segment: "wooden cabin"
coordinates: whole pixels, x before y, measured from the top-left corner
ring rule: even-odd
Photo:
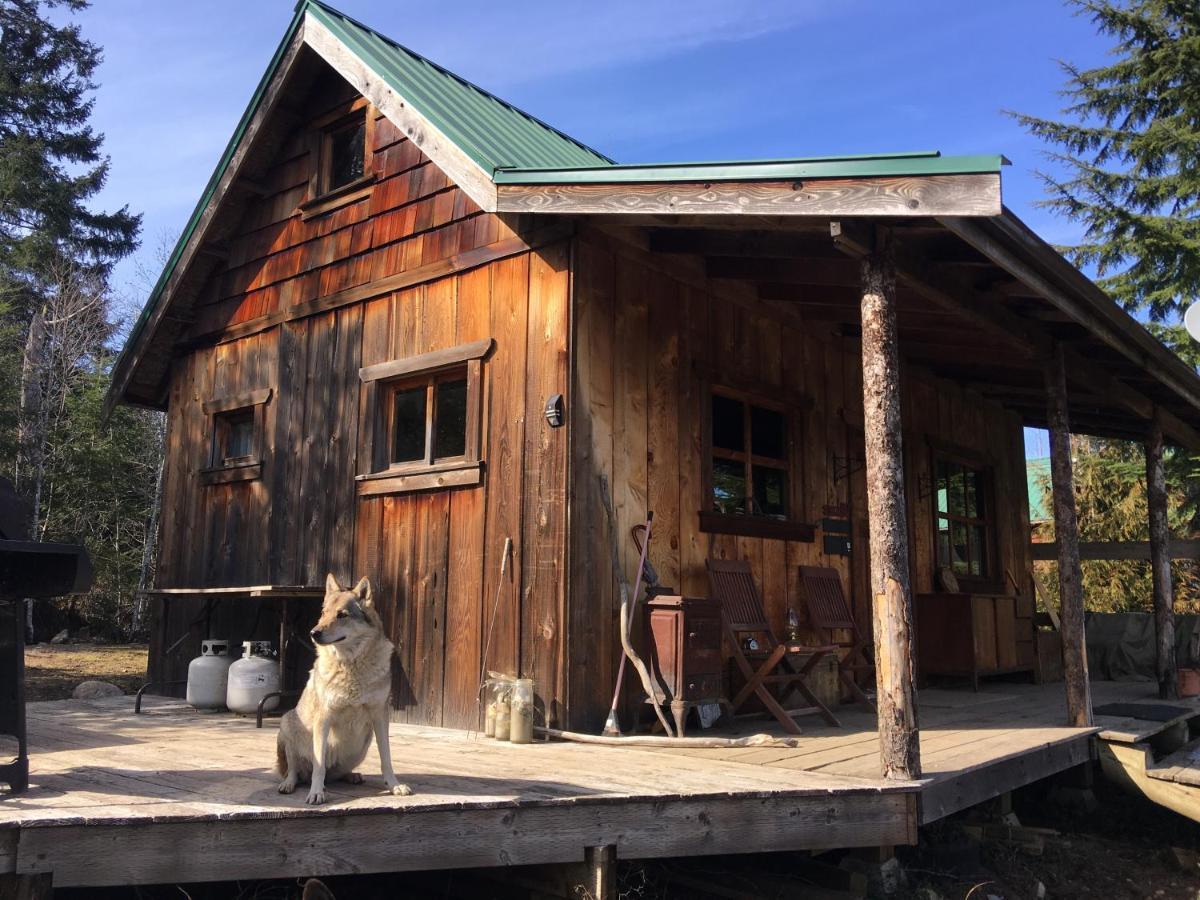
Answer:
[[[370,575],[400,657],[394,700],[400,722],[473,727],[481,668],[534,677],[549,723],[589,731],[602,725],[620,656],[612,547],[630,581],[638,560],[629,530],[655,512],[650,558],[663,583],[688,596],[708,595],[707,558],[749,559],[774,629],[783,634],[789,607],[804,615],[798,579],[802,563],[835,566],[862,629],[887,620],[914,646],[880,673],[881,700],[911,692],[911,651],[921,674],[972,677],[1033,671],[1033,594],[1022,426],[1140,439],[1157,428],[1169,443],[1200,448],[1200,378],[1001,205],[1001,156],[944,157],[934,153],[680,165],[621,165],[318,1],[303,1],[116,364],[110,399],[167,411],[167,453],[150,669],[154,682],[181,680],[203,637],[299,639],[327,570],[346,581]],[[878,470],[903,527],[875,540],[899,592],[873,606],[869,479]],[[864,272],[882,272],[883,332],[864,327]],[[864,377],[863,355],[899,363],[884,383]]]

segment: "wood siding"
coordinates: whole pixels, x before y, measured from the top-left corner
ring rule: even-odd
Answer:
[[[158,587],[196,588],[257,584],[322,584],[328,570],[344,582],[370,575],[390,634],[400,649],[393,694],[401,721],[465,727],[476,723],[475,695],[493,600],[500,595],[487,665],[533,676],[554,717],[562,704],[567,431],[547,427],[540,413],[547,396],[566,392],[570,241],[525,229],[516,218],[485,214],[384,117],[374,121],[371,155],[376,180],[362,198],[306,220],[301,213],[316,163],[308,128],[298,128],[265,181],[265,195],[250,204],[236,236],[220,251],[228,257],[208,283],[191,329],[189,352],[177,359],[172,373],[168,422],[168,455]],[[358,497],[355,476],[370,471],[372,394],[360,384],[358,368],[488,338],[496,348],[483,364],[483,484],[450,490]],[[151,678],[181,679],[205,632],[236,640],[278,637],[277,609],[253,600],[215,601],[207,617],[205,600],[159,600],[152,642]],[[212,442],[211,419],[200,408],[205,401],[266,387],[274,391],[266,408],[262,478],[207,487],[199,482]],[[315,117],[349,98],[348,85],[329,78],[304,105]],[[497,584],[505,537],[513,540],[514,553],[504,584]],[[393,291],[374,288],[405,274],[416,281]],[[301,635],[316,612],[311,606],[298,616]]]
[[[620,652],[616,639],[619,597],[611,572],[611,528],[616,528],[623,570],[632,579],[638,560],[629,530],[651,509],[656,515],[650,558],[662,581],[689,595],[707,596],[706,557],[749,559],[774,629],[783,635],[789,605],[806,617],[798,579],[800,564],[832,565],[842,576],[861,629],[869,634],[871,619],[867,584],[869,561],[863,456],[861,351],[857,339],[834,335],[828,323],[807,323],[787,310],[737,290],[737,283],[712,281],[677,257],[650,254],[640,243],[637,231],[585,229],[578,238],[574,314],[569,624],[571,721],[574,728],[593,729],[602,726]],[[819,526],[823,517],[849,514],[852,555],[826,555],[820,526],[812,542],[702,533],[704,428],[707,384],[752,385],[773,398],[792,397],[800,435],[792,473],[801,479],[799,518]],[[974,394],[920,370],[907,367],[902,378],[906,473],[914,592],[933,591],[932,447],[945,442],[974,451],[993,467],[997,500],[996,541],[998,591],[1012,591],[1004,572],[1010,571],[1030,605],[1028,526],[1022,429],[1016,416]],[[615,522],[609,522],[603,493],[607,493]]]

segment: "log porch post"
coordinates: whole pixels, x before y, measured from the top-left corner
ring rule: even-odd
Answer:
[[[1145,445],[1150,548],[1156,640],[1156,672],[1160,699],[1178,699],[1178,692],[1175,653],[1174,615],[1169,526],[1167,514],[1167,495],[1163,457],[1164,438],[1160,419],[1156,412],[1151,421]]]
[[[1086,653],[1079,539],[1074,492],[1064,356],[1062,345],[1056,343],[1045,367],[1055,533],[1058,549],[1058,573],[1060,592],[1060,624],[1069,724],[1078,727],[1092,726],[1092,717]]]
[[[913,779],[921,777],[918,716],[914,683],[913,622],[902,450],[900,375],[895,294],[895,265],[887,232],[882,232],[873,250],[863,258],[861,311],[863,368],[865,451],[870,550],[870,574],[876,671],[878,723],[882,773],[886,778]]]

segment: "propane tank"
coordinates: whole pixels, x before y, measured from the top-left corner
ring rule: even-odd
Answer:
[[[197,709],[218,709],[225,707],[227,690],[228,672],[235,659],[229,654],[230,644],[227,640],[209,639],[202,642],[201,655],[190,662],[188,670],[186,696],[187,703]]]
[[[242,714],[253,714],[257,712],[258,705],[265,696],[281,690],[281,678],[278,664],[274,657],[270,641],[245,641],[243,645],[243,657],[232,664],[229,669],[226,705],[230,711]],[[272,711],[278,707],[279,700],[276,696],[264,706],[264,711]]]

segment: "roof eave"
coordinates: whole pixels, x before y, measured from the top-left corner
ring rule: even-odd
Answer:
[[[1001,177],[997,171],[941,174],[806,178],[715,179],[691,178],[684,180],[565,182],[525,184],[497,183],[497,212],[512,213],[595,215],[667,215],[857,217],[996,217],[1002,213]]]

